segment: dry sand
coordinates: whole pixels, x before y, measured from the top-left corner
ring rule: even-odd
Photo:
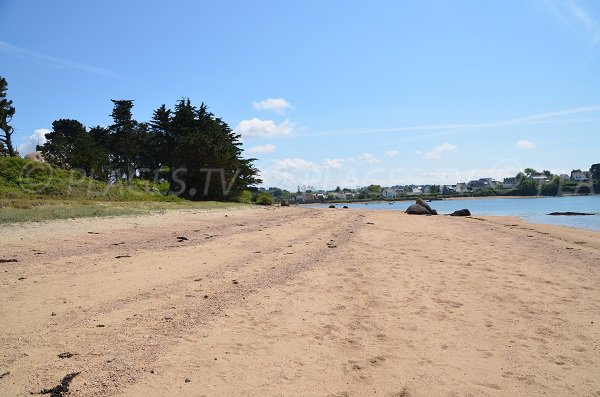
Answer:
[[[77,220],[0,227],[0,259],[15,259],[19,262],[0,263],[0,396],[26,396],[58,385],[65,375],[80,371],[70,384],[70,396],[535,396],[600,396],[600,233],[578,231],[560,227],[528,225],[509,218],[412,217],[399,212],[335,209],[279,208],[224,211],[181,211],[151,216]],[[59,359],[58,354],[69,352],[73,356]]]

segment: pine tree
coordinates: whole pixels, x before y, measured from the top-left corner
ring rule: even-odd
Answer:
[[[126,177],[129,182],[134,175],[133,162],[133,158],[135,154],[135,140],[134,138],[136,123],[132,116],[133,100],[112,100],[114,107],[111,115],[114,124],[109,127],[112,136],[111,143],[111,150],[115,156],[117,167]]]
[[[12,142],[12,135],[14,132],[14,128],[9,124],[11,121],[15,113],[15,109],[12,105],[13,101],[6,98],[6,93],[8,86],[6,79],[0,76],[0,154],[4,154],[10,156],[15,156],[17,155]]]

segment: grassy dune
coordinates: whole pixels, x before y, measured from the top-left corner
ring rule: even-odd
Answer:
[[[37,222],[58,219],[131,215],[145,214],[155,212],[163,212],[168,210],[187,209],[195,209],[202,210],[226,208],[234,208],[246,206],[238,203],[206,201],[201,202],[181,201],[176,202],[144,201],[129,201],[125,202],[111,201],[95,201],[49,200],[32,200],[22,199],[20,200],[0,200],[0,224],[23,222]]]
[[[211,209],[241,206],[241,204],[226,202],[193,202],[184,200],[172,195],[164,195],[167,186],[154,184],[146,181],[135,181],[130,185],[123,183],[110,184],[84,177],[78,173],[19,158],[0,158],[0,224],[58,219],[142,214],[173,209]]]

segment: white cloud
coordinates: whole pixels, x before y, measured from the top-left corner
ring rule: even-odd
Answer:
[[[242,135],[242,137],[248,138],[253,137],[270,137],[291,135],[294,131],[296,125],[287,119],[279,124],[272,120],[264,120],[256,118],[246,120],[242,120],[235,129],[235,132]]]
[[[341,169],[343,166],[344,161],[343,159],[339,159],[335,158],[337,159],[326,159],[324,162],[324,167],[328,169]]]
[[[19,155],[23,156],[36,150],[36,145],[43,145],[46,141],[45,134],[52,132],[49,129],[41,128],[34,130],[33,134],[28,137],[24,142],[17,146],[17,151],[21,154]]]
[[[320,167],[315,163],[299,158],[286,158],[288,159],[278,160],[275,165],[275,168],[279,170],[288,170],[309,171],[317,171]]]
[[[385,152],[385,156],[389,158],[394,158],[398,156],[399,154],[400,153],[396,150],[390,150]]]
[[[269,110],[274,111],[277,113],[283,113],[287,108],[293,109],[293,106],[286,100],[282,98],[269,98],[258,102],[254,101],[253,104],[254,108],[258,110]]]
[[[274,152],[276,150],[276,146],[271,144],[267,144],[265,145],[261,145],[252,147],[248,149],[248,152],[255,154],[259,154],[270,153]]]
[[[425,151],[424,158],[429,159],[437,159],[442,158],[442,156],[445,152],[449,152],[453,151],[457,149],[457,146],[449,143],[442,143],[442,144],[435,147],[430,151],[426,152]]]
[[[515,147],[519,149],[526,150],[530,150],[535,148],[536,147],[535,144],[530,141],[526,140],[519,140],[515,143]]]
[[[364,153],[358,157],[358,161],[361,163],[372,164],[381,162],[382,161],[369,153]]]

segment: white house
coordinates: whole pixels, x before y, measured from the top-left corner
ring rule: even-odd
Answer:
[[[395,198],[397,197],[397,193],[396,190],[390,188],[386,188],[382,190],[381,194],[383,198]]]
[[[588,172],[585,171],[575,170],[571,172],[571,176],[570,179],[576,182],[586,182],[588,181],[590,177]]]
[[[538,175],[534,175],[531,177],[534,182],[538,183],[542,183],[549,182],[549,180],[545,174],[536,174]]]

